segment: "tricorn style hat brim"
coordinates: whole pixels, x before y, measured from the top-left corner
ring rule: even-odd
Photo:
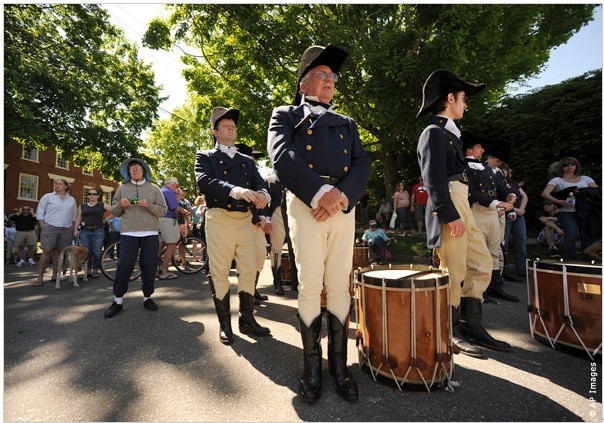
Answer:
[[[240,111],[236,109],[228,109],[224,107],[215,107],[212,112],[210,119],[211,127],[212,130],[216,128],[216,126],[220,120],[228,118],[233,120],[237,126]]]
[[[338,73],[342,65],[348,54],[342,47],[336,45],[328,44],[326,47],[315,45],[308,48],[303,54],[299,64],[296,88],[296,94],[294,104],[298,105],[301,99],[301,95],[299,89],[301,79],[305,76],[308,71],[317,66],[324,65],[328,66],[334,73]]]
[[[440,98],[448,94],[463,91],[469,96],[477,93],[483,90],[487,86],[483,83],[469,83],[460,79],[457,75],[450,71],[441,69],[433,72],[426,80],[423,87],[423,97],[422,104],[419,111],[415,117],[418,118],[429,112],[433,106],[437,103]]]
[[[131,182],[131,177],[128,170],[130,163],[135,162],[140,163],[144,170],[144,177],[146,181],[151,182],[151,172],[149,166],[142,159],[136,158],[131,158],[124,160],[121,164],[119,168],[120,173],[124,179],[124,182]]]

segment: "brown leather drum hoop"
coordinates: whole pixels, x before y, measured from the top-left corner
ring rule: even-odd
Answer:
[[[449,296],[449,276],[437,269],[423,265],[390,265],[388,266],[372,266],[358,270],[355,278],[356,302],[357,342],[360,364],[376,380],[394,384],[400,389],[429,389],[446,385],[451,379],[453,368],[453,356],[451,346],[451,320]]]
[[[529,282],[527,286],[529,302],[528,306],[530,330],[533,338],[544,341],[553,348],[560,345],[584,350],[592,360],[596,354],[601,354],[602,348],[602,266],[584,263],[537,259],[533,261],[527,260],[527,270],[529,277]]]

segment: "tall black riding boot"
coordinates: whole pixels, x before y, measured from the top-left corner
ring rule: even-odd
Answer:
[[[280,271],[279,267],[276,265],[272,267],[273,277],[273,281],[275,292],[276,295],[283,296],[284,292],[280,275]]]
[[[505,351],[511,350],[511,346],[505,342],[494,339],[481,325],[482,315],[482,304],[479,299],[471,298],[462,298],[462,302],[460,308],[460,318],[459,323],[460,333],[465,337],[467,341],[473,344],[482,346],[493,349]]]
[[[453,329],[452,340],[453,346],[459,348],[459,351],[464,354],[470,356],[477,358],[484,359],[486,358],[481,349],[471,344],[465,340],[460,332],[459,323],[459,311],[457,307],[452,307],[452,323]]]
[[[255,305],[258,305],[260,301],[264,301],[268,300],[268,296],[260,294],[256,289],[258,284],[260,273],[258,272],[257,271],[255,283],[255,288],[253,297],[255,301],[254,302]]]
[[[328,356],[329,370],[335,382],[338,394],[343,397],[346,401],[357,401],[359,397],[358,386],[353,376],[348,369],[347,364],[348,324],[348,319],[344,326],[339,319],[328,311]]]
[[[298,314],[299,325],[303,346],[303,355],[304,371],[299,384],[299,392],[303,401],[310,403],[318,400],[321,394],[322,370],[322,359],[321,338],[322,314],[315,318],[309,327],[306,326]]]
[[[488,297],[492,297],[501,299],[507,301],[514,302],[518,302],[521,300],[519,298],[504,291],[503,286],[503,281],[500,274],[499,269],[495,269],[492,271],[492,275],[490,283],[487,289],[484,294]]]
[[[260,326],[256,321],[254,317],[254,309],[253,298],[251,294],[243,291],[239,293],[240,306],[239,311],[239,331],[242,333],[251,333],[258,336],[266,336],[270,334],[270,329]]]
[[[220,325],[220,342],[224,344],[230,344],[234,341],[233,333],[231,325],[230,302],[230,293],[227,293],[222,300],[217,299],[216,295],[214,293],[213,298]]]

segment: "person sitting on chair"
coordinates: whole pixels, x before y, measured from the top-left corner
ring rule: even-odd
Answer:
[[[385,249],[388,242],[393,241],[397,244],[397,239],[394,237],[390,237],[385,233],[383,229],[377,227],[377,220],[369,220],[369,228],[364,231],[362,238],[363,244],[369,246],[372,254],[371,261],[380,264],[384,264]]]

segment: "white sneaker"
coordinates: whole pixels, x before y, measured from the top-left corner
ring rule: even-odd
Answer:
[[[28,262],[30,266],[33,266],[37,263],[32,259],[30,258],[28,261]]]
[[[16,265],[16,267],[22,267],[25,263],[25,261],[21,259]]]

